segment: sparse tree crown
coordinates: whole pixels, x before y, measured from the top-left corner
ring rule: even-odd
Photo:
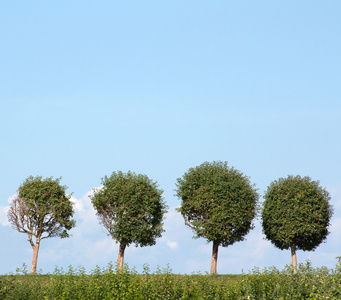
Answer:
[[[30,176],[20,186],[18,190],[18,195],[13,199],[8,212],[8,219],[13,228],[19,232],[28,234],[29,241],[34,251],[31,273],[35,273],[40,241],[43,239],[56,236],[64,238],[69,236],[68,231],[75,226],[75,221],[71,219],[74,213],[72,204],[69,196],[65,194],[66,187],[60,185],[60,179],[56,179],[48,178],[44,179],[40,176],[36,177]],[[35,236],[35,242],[33,239]]]

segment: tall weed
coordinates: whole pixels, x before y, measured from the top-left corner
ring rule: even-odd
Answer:
[[[273,267],[263,269],[255,268],[246,274],[233,276],[225,275],[203,275],[199,274],[185,275],[179,275],[173,274],[169,266],[163,269],[159,267],[152,273],[148,265],[144,265],[142,274],[138,274],[135,269],[131,269],[125,264],[123,270],[118,270],[114,264],[109,263],[107,267],[102,269],[98,266],[88,274],[82,266],[75,269],[71,265],[66,272],[61,268],[56,267],[53,274],[43,275],[20,275],[26,273],[24,268],[17,269],[16,275],[0,276],[0,299],[140,299],[144,300],[191,299],[296,299],[341,299],[341,258],[338,258],[338,263],[334,269],[323,268],[313,268],[310,261],[299,265],[297,274],[293,274],[291,266],[287,266],[281,271]]]

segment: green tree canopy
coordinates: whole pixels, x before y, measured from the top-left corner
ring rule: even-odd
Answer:
[[[262,213],[262,223],[263,231],[267,239],[277,247],[282,250],[291,248],[294,273],[297,269],[296,249],[307,251],[314,250],[319,244],[325,240],[328,234],[328,229],[333,211],[331,205],[329,204],[330,196],[326,190],[320,186],[318,181],[312,181],[309,177],[293,176],[289,176],[286,178],[280,178],[274,181],[269,185],[265,194]]]
[[[103,187],[94,191],[94,195],[90,197],[102,225],[106,228],[110,236],[120,244],[120,248],[118,262],[118,267],[122,268],[125,247],[133,243],[137,246],[141,246],[154,245],[156,242],[156,238],[160,237],[163,231],[163,225],[162,220],[167,208],[162,197],[163,191],[159,189],[157,183],[149,179],[146,175],[136,174],[132,172],[124,173],[120,171],[118,172],[113,172],[110,177],[105,176],[102,180]]]
[[[33,249],[33,258],[32,263],[31,272],[35,274],[40,243],[42,239],[53,237],[59,237],[64,238],[69,236],[68,231],[75,226],[75,221],[71,219],[74,213],[72,203],[69,196],[65,192],[68,187],[60,185],[60,179],[36,177],[30,176],[20,185],[18,194],[12,201],[8,214],[8,219],[12,226],[19,232],[28,234],[29,241]],[[35,242],[33,239],[35,236]]]
[[[258,195],[254,186],[245,175],[232,167],[228,166],[227,162],[205,162],[199,166],[189,169],[182,177],[177,179],[177,195],[182,201],[179,211],[184,218],[185,224],[194,230],[196,238],[203,237],[209,242],[213,242],[211,273],[216,273],[216,268],[218,249],[219,245],[226,247],[244,239],[246,234],[253,228],[252,222],[256,214]]]

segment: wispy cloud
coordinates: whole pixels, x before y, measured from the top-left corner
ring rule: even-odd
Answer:
[[[5,226],[10,226],[10,223],[8,222],[7,213],[9,209],[10,205],[6,205],[8,206],[0,206],[0,225]],[[7,202],[10,204],[12,200],[16,195],[16,194],[9,197]]]
[[[0,206],[0,224],[3,226],[8,226],[11,224],[8,221],[7,217],[7,213],[9,208],[9,206]]]
[[[179,247],[179,246],[178,242],[172,241],[167,241],[167,245],[168,245],[170,249],[175,250]]]

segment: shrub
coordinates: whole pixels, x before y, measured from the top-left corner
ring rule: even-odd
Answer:
[[[88,274],[82,266],[75,270],[71,265],[67,272],[60,268],[56,268],[53,274],[41,275],[14,275],[0,276],[0,299],[140,299],[144,300],[169,299],[309,299],[341,299],[341,258],[338,258],[338,263],[334,269],[329,269],[325,267],[313,268],[310,261],[299,265],[297,274],[292,274],[292,266],[287,266],[281,271],[273,267],[263,269],[255,268],[246,274],[238,275],[204,275],[200,274],[184,275],[173,274],[169,266],[163,269],[158,267],[155,272],[151,272],[149,266],[145,264],[142,274],[138,274],[134,268],[130,269],[126,264],[122,270],[117,270],[113,264],[109,263],[107,267],[102,269],[98,266]]]

